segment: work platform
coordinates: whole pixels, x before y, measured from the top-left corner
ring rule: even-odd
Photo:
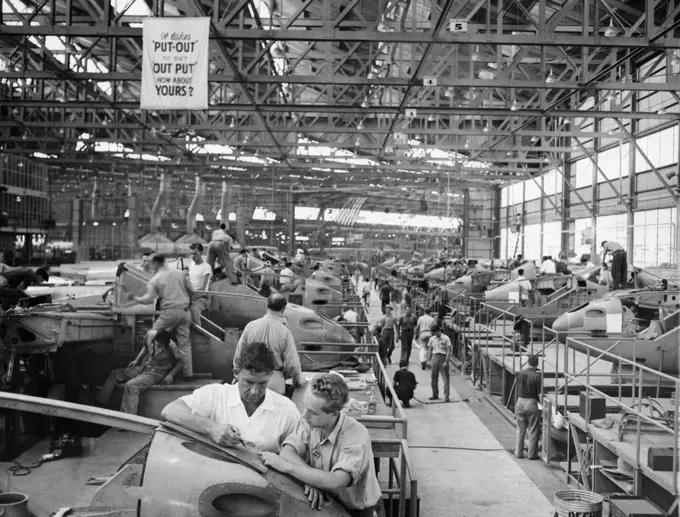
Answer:
[[[517,395],[515,387],[516,374],[525,367],[530,354],[539,355],[539,370],[543,375],[543,436],[552,435],[551,416],[552,405],[565,416],[567,429],[567,460],[558,463],[565,471],[565,481],[605,495],[616,493],[647,497],[670,515],[677,515],[678,437],[677,421],[680,380],[617,356],[613,346],[608,352],[568,338],[566,344],[558,342],[550,328],[531,328],[528,344],[520,343],[514,329],[516,315],[506,312],[491,316],[487,313],[477,314],[486,305],[461,295],[451,304],[452,316],[445,320],[447,330],[455,345],[457,366],[486,392],[487,396],[501,412],[512,418]],[[664,448],[676,457],[669,471],[654,470],[648,461],[649,448]],[[595,422],[584,419],[591,409],[584,401],[596,397],[603,412]],[[542,456],[546,462],[551,462],[552,448],[544,446]]]

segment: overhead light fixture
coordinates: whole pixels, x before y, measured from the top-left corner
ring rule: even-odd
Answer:
[[[474,61],[480,61],[482,60],[482,56],[480,52],[480,48],[478,44],[475,48],[475,50],[471,55],[471,60]]]
[[[614,129],[611,129],[608,131],[608,135],[613,135],[615,134],[615,130]]]
[[[468,140],[466,140],[464,146],[464,148],[469,149],[470,147],[470,141]]]
[[[546,77],[545,82],[549,84],[555,83],[557,81],[557,77],[554,74],[552,68],[551,68],[548,76]]]
[[[678,56],[676,52],[673,52],[672,55],[670,63],[673,66],[680,66],[680,56]]]
[[[359,121],[357,125],[357,129],[358,131],[362,131],[364,129],[363,122],[361,121]]]
[[[535,143],[536,142],[538,141],[538,137],[536,136],[532,136],[531,138],[531,142]]]
[[[431,114],[427,117],[427,121],[430,122],[435,122],[436,118],[433,114]]]
[[[550,159],[548,156],[545,156],[544,161],[546,163],[550,163],[551,160]]]
[[[488,121],[486,125],[483,129],[483,132],[487,133],[490,132],[492,128],[489,122]]]
[[[611,17],[609,26],[605,29],[604,36],[608,38],[612,38],[618,36],[619,32],[618,28],[614,26],[613,21],[613,17],[612,19]]]
[[[519,110],[519,105],[517,102],[517,100],[514,100],[511,105],[510,108],[510,110],[514,112]]]
[[[232,119],[229,124],[229,128],[231,129],[235,128],[235,121],[232,117]]]
[[[361,104],[361,107],[365,109],[367,109],[369,107],[369,103],[367,99],[364,99]]]
[[[496,77],[496,72],[492,70],[488,69],[483,69],[478,72],[478,77],[483,80],[494,80]]]
[[[667,110],[664,108],[662,108],[657,111],[657,114],[662,115],[663,115],[667,114]]]
[[[572,145],[572,149],[574,150],[578,150],[580,147],[577,141],[573,141],[575,142]]]

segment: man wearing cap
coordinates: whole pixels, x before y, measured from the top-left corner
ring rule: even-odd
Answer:
[[[140,394],[153,385],[159,383],[172,384],[176,374],[182,366],[181,355],[171,342],[169,333],[163,330],[158,331],[150,330],[145,337],[145,345],[136,358],[127,367],[112,370],[97,397],[98,402],[104,406],[108,404],[116,387],[123,387],[124,391],[120,411],[125,413],[137,415]]]
[[[237,257],[233,260],[234,269],[239,280],[241,284],[246,285],[248,280],[248,257],[249,259],[248,251],[244,248],[240,250],[240,251]]]
[[[450,401],[450,382],[449,361],[452,351],[452,344],[448,336],[441,333],[441,328],[436,324],[432,329],[434,335],[429,339],[429,346],[432,352],[432,368],[431,379],[432,395],[428,400],[439,400],[439,392],[438,379],[441,374],[444,384],[445,403]]]
[[[624,248],[619,243],[612,241],[604,241],[601,243],[603,252],[602,255],[602,264],[605,264],[607,255],[611,255],[612,259],[611,267],[612,285],[611,289],[614,290],[622,289],[626,286],[628,265],[627,264],[627,254]]]
[[[191,309],[192,322],[200,327],[201,323],[201,315],[205,309],[209,307],[209,296],[204,292],[208,290],[209,281],[212,274],[212,268],[203,260],[202,255],[204,248],[201,243],[195,243],[190,246],[192,260],[189,266],[189,277],[193,291]]]
[[[215,230],[212,235],[212,239],[208,246],[208,256],[207,261],[211,268],[211,270],[215,270],[215,261],[219,260],[230,281],[235,284],[235,277],[233,271],[232,261],[229,254],[233,246],[233,239],[226,231],[226,224],[223,223],[218,230]]]

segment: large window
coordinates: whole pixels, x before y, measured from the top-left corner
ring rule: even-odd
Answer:
[[[599,153],[597,158],[599,167],[606,175],[609,180],[613,182],[622,177],[628,176],[629,172],[629,151],[630,145],[627,143],[622,145],[618,145],[606,151]],[[606,180],[598,170],[598,183],[602,183]]]
[[[573,169],[575,172],[575,188],[581,188],[592,185],[592,174],[594,166],[592,162],[588,157],[583,159],[579,160],[573,164]]]
[[[633,263],[640,267],[651,267],[671,264],[675,263],[675,256],[676,244],[675,240],[676,232],[676,208],[636,212],[634,216],[634,236]]]
[[[556,259],[562,249],[561,236],[561,222],[558,221],[554,222],[547,222],[543,224],[543,250],[542,255],[550,255]]]
[[[607,240],[611,240],[617,242],[626,249],[627,245],[627,214],[623,213],[621,214],[617,214],[605,216],[601,216],[596,219],[597,228],[596,241],[596,248],[600,251],[600,242]]]
[[[674,126],[638,139],[636,140],[641,150],[654,167],[658,168],[663,167],[677,163],[678,149],[678,127]],[[650,165],[640,152],[636,150],[636,161],[635,166],[636,172],[640,172],[647,171],[651,169]]]
[[[532,225],[525,225],[524,230],[524,258],[531,260],[539,260],[541,257],[540,237],[541,238],[541,224],[534,224]]]
[[[552,195],[561,193],[563,184],[562,181],[562,176],[556,171],[550,171],[545,173],[543,177],[543,189],[547,197]]]

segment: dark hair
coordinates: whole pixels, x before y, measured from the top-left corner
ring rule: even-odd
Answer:
[[[292,262],[290,261],[286,261],[285,264],[286,267],[290,267],[292,266]]]
[[[241,249],[239,253],[242,254],[246,254],[247,252],[248,251],[244,248],[242,249]]]
[[[287,304],[286,297],[278,293],[274,293],[269,295],[267,303],[267,308],[272,311],[279,312],[283,311]]]
[[[518,268],[518,273],[519,275],[523,275],[524,273],[524,269],[520,268],[519,270]]]
[[[194,243],[188,247],[192,250],[194,250],[194,249],[200,252],[204,252],[204,248],[202,244],[200,243]]]
[[[38,276],[42,281],[47,282],[49,278],[49,274],[47,272],[44,268],[38,268],[35,272],[36,276]]]
[[[150,257],[150,261],[153,262],[157,263],[158,265],[163,266],[165,263],[165,257],[164,255],[159,253],[155,253]]]
[[[438,325],[436,324],[431,327],[431,331],[434,333],[435,332],[441,331],[441,327]]]
[[[537,356],[535,355],[530,355],[528,359],[528,362],[529,366],[534,367],[538,366],[539,362],[539,360]]]
[[[276,366],[274,354],[265,343],[256,341],[245,345],[242,349],[239,357],[240,365],[240,370],[247,370],[254,373],[270,373],[274,371]]]
[[[170,344],[171,339],[171,335],[168,331],[164,330],[159,330],[154,337],[154,341],[164,346],[169,346]]]
[[[344,380],[338,375],[330,373],[323,373],[314,378],[310,385],[311,393],[324,399],[326,403],[322,410],[326,413],[339,413],[348,402],[349,398],[349,392],[348,387]]]
[[[144,257],[148,257],[152,254],[148,251],[143,251],[145,252],[142,252],[141,256]]]
[[[601,246],[604,247],[607,242],[606,240],[604,241],[602,241]]]
[[[407,367],[409,363],[408,360],[401,360],[399,364],[399,366],[400,368]]]
[[[220,229],[225,230],[226,230],[226,225],[225,223],[221,223],[220,225]]]
[[[518,259],[523,258],[523,254],[519,254],[515,257]]]

